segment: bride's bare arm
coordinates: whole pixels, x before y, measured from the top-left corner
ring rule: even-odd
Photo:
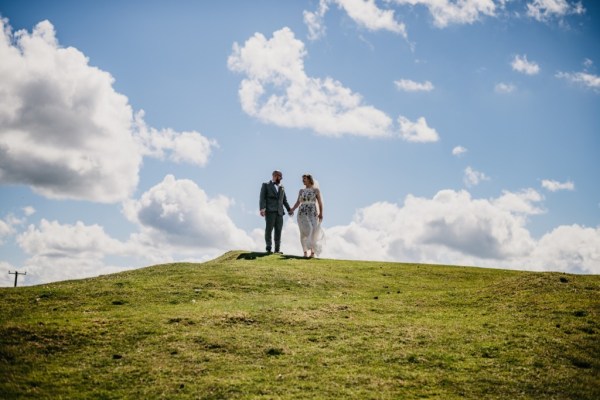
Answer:
[[[319,219],[323,219],[323,204],[321,198],[320,189],[318,189],[314,192],[316,192],[316,197],[319,207]]]

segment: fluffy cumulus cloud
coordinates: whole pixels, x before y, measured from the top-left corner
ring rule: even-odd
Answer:
[[[399,5],[422,6],[426,7],[433,18],[434,25],[440,28],[444,28],[453,24],[470,24],[478,21],[484,16],[496,16],[496,5],[493,0],[463,0],[459,1],[445,0],[388,0]]]
[[[526,55],[520,56],[521,55],[516,55],[511,63],[512,70],[525,74],[530,75],[535,75],[539,73],[540,69],[539,65],[537,63],[529,61],[528,60]]]
[[[309,29],[309,38],[314,40],[323,36],[325,32],[323,24],[324,15],[328,10],[330,4],[337,4],[339,8],[345,11],[347,15],[359,25],[371,30],[385,30],[399,34],[407,39],[407,30],[405,24],[397,20],[393,9],[383,9],[378,6],[375,0],[320,0],[319,6],[316,12],[304,11],[304,20]],[[496,15],[496,5],[493,0],[464,0],[460,1],[444,0],[387,0],[381,4],[401,6],[425,6],[433,18],[434,25],[441,28],[454,24],[469,24],[478,21],[483,17]]]
[[[409,7],[424,7],[432,17],[434,26],[444,28],[453,25],[473,24],[487,17],[492,18],[500,16],[508,17],[525,15],[542,22],[546,22],[550,20],[562,20],[565,16],[585,14],[585,10],[581,1],[555,0],[530,0],[526,2],[512,2],[505,0],[381,0],[379,4],[387,8],[383,9],[375,0],[320,0],[316,11],[304,11],[304,21],[309,30],[309,39],[314,40],[324,37],[326,30],[324,23],[324,18],[331,5],[337,5],[357,24],[370,30],[384,30],[397,33],[407,38],[407,29],[405,24],[397,19],[394,7],[399,11],[407,11]]]
[[[12,226],[8,223],[2,220],[0,220],[0,244],[2,244],[5,238],[12,234],[13,230]]]
[[[22,248],[29,254],[35,253],[37,257],[45,257],[50,258],[57,257],[74,256],[86,258],[97,258],[98,255],[106,253],[115,253],[121,246],[120,242],[109,237],[101,226],[97,225],[88,226],[79,221],[72,225],[66,224],[61,224],[56,221],[49,221],[43,218],[38,226],[30,225],[27,230],[18,236],[18,241]]]
[[[586,13],[581,1],[574,2],[570,2],[566,0],[534,0],[527,4],[527,15],[539,21],[547,21],[551,19],[561,18],[573,14],[581,14]]]
[[[96,225],[86,225],[80,221],[73,224],[62,224],[56,221],[49,221],[43,218],[38,226],[30,225],[26,231],[17,236],[17,240],[20,246],[29,257],[23,267],[28,273],[26,279],[28,283],[40,283],[58,280],[80,278],[115,272],[125,268],[106,265],[105,258],[110,255],[119,255],[127,253],[126,245],[105,233],[103,227]]]
[[[468,257],[482,259],[500,259],[517,256],[530,252],[533,247],[533,241],[524,226],[525,219],[520,211],[523,207],[519,204],[519,212],[510,208],[511,201],[499,206],[496,201],[472,199],[470,194],[465,191],[444,190],[439,192],[431,199],[421,198],[409,195],[402,206],[385,202],[376,203],[358,211],[352,223],[346,226],[336,227],[327,231],[328,251],[345,253],[352,248],[360,248],[360,253],[347,255],[356,258],[364,249],[359,246],[347,246],[353,243],[357,244],[366,241],[369,250],[374,251],[378,259],[403,259],[436,262],[444,260],[463,260]],[[524,202],[532,201],[525,197]]]
[[[87,57],[74,47],[60,47],[52,24],[47,21],[39,22],[31,32],[19,31],[13,34],[7,20],[0,20],[0,124],[0,183],[26,184],[46,197],[82,199],[103,202],[118,202],[128,197],[136,189],[142,155],[152,155],[167,148],[176,160],[189,161],[203,165],[213,143],[194,132],[180,134],[170,131],[158,131],[147,128],[140,117],[135,121],[132,109],[125,96],[115,91],[113,87],[114,79],[110,74],[90,65]],[[200,156],[190,155],[190,148],[200,150]],[[144,128],[138,135],[135,126]],[[158,139],[151,138],[157,133]]]
[[[593,228],[576,225],[560,226],[542,237],[538,242],[536,247],[529,257],[524,259],[521,265],[527,269],[561,271],[575,273],[600,274],[600,227]]]
[[[410,80],[402,79],[394,82],[398,90],[409,92],[416,92],[423,91],[428,92],[434,90],[434,85],[429,81],[421,82],[417,82]]]
[[[136,199],[124,202],[123,211],[126,216],[138,229],[125,240],[120,240],[110,237],[99,224],[87,225],[80,221],[73,224],[63,224],[57,221],[41,220],[38,225],[31,225],[17,236],[17,243],[28,257],[21,269],[28,271],[27,284],[36,284],[60,280],[95,276],[156,263],[171,262],[177,260],[204,261],[232,249],[246,249],[254,247],[254,240],[242,230],[237,228],[226,212],[233,201],[220,195],[210,199],[204,191],[190,180],[178,180],[169,174],[158,184]]]
[[[482,182],[490,180],[491,179],[482,172],[474,170],[473,168],[469,166],[464,170],[464,176],[463,180],[466,186],[469,187],[476,186]]]
[[[318,9],[314,12],[304,10],[304,21],[309,30],[309,39],[314,40],[318,39],[324,36],[325,32],[325,28],[323,23],[324,17],[329,8],[329,4],[337,4],[339,8],[345,11],[349,17],[353,20],[360,26],[372,31],[385,30],[399,34],[407,39],[406,26],[402,23],[395,20],[394,10],[384,10],[378,7],[375,0],[320,0]]]
[[[425,118],[423,117],[418,118],[416,122],[412,122],[405,117],[399,116],[398,121],[400,128],[400,134],[403,139],[410,142],[419,142],[423,143],[428,142],[435,142],[439,140],[439,136],[436,130],[428,126]]]
[[[247,40],[243,46],[233,44],[233,52],[228,59],[228,67],[233,71],[246,74],[240,85],[239,94],[242,109],[249,115],[255,117],[264,122],[290,128],[306,128],[327,136],[354,135],[368,137],[389,137],[395,135],[392,119],[388,115],[372,106],[364,104],[362,97],[331,78],[313,78],[306,75],[303,60],[306,55],[304,43],[296,38],[291,30],[287,27],[273,33],[271,40],[259,33]],[[423,118],[414,124],[419,128],[420,136],[425,135],[429,142],[433,136],[434,131],[426,125]],[[401,137],[407,137],[403,127]],[[416,136],[411,132],[410,137]]]
[[[430,199],[408,195],[403,205],[384,202],[378,202],[357,211],[352,222],[347,225],[332,227],[326,230],[327,242],[324,257],[358,259],[423,262],[536,270],[548,270],[593,273],[600,273],[600,228],[587,228],[576,225],[560,227],[537,240],[532,237],[526,226],[529,217],[545,212],[538,206],[543,197],[532,188],[518,193],[506,192],[494,199],[475,199],[466,191],[442,190]]]
[[[495,85],[494,91],[497,93],[504,94],[508,94],[513,92],[516,90],[516,86],[510,83],[499,83]]]
[[[532,188],[518,192],[504,192],[496,198],[476,199],[468,191],[442,190],[431,198],[408,195],[402,204],[377,202],[358,210],[350,223],[326,228],[326,246],[322,256],[329,258],[431,263],[546,271],[557,271],[600,274],[600,227],[592,228],[578,225],[560,226],[538,239],[533,238],[526,226],[531,217],[547,212],[542,207],[543,196]],[[113,266],[108,260],[117,257],[134,257],[138,262],[126,264],[128,268],[177,260],[204,261],[232,249],[262,250],[264,246],[263,228],[257,228],[248,234],[235,226],[226,213],[232,200],[219,196],[211,198],[193,182],[168,176],[162,182],[125,206],[124,212],[140,229],[127,240],[121,241],[110,237],[100,225],[66,224],[42,219],[38,226],[31,225],[17,237],[18,244],[31,257],[18,269],[29,272],[23,284],[35,284],[59,280],[79,278],[120,271],[127,268]],[[298,226],[293,219],[285,219],[282,248],[288,254],[301,254]],[[11,284],[6,278],[0,284],[6,286]],[[13,267],[3,261],[5,269]]]
[[[396,21],[393,10],[382,10],[376,5],[375,0],[335,0],[339,7],[345,10],[348,16],[360,25],[370,30],[385,30],[399,34],[406,37],[406,29],[404,24]]]
[[[167,158],[172,161],[177,162],[185,162],[202,166],[206,165],[212,152],[212,147],[218,147],[217,141],[213,139],[209,139],[195,131],[185,132],[177,132],[169,128],[160,130],[148,126],[143,119],[144,115],[143,110],[136,113],[134,123],[136,133],[135,137],[141,148],[141,153],[146,156],[150,156],[162,159]]]
[[[455,146],[452,151],[452,154],[455,156],[460,157],[464,154],[469,150],[462,146]]]
[[[314,12],[306,10],[303,13],[304,21],[309,31],[308,36],[309,40],[315,40],[319,39],[325,35],[326,29],[323,21],[325,15],[329,8],[327,0],[321,0],[319,3],[318,10]]]
[[[593,66],[594,64],[592,60],[586,57],[583,62],[583,71],[577,72],[557,72],[555,76],[560,79],[564,79],[573,84],[585,87],[593,90],[600,93],[600,76],[597,75],[589,71]]]
[[[19,226],[26,224],[27,217],[31,216],[36,210],[32,207],[28,206],[21,209],[23,216],[19,216],[12,213],[8,214],[0,220],[0,246],[4,243],[6,239],[16,234]]]
[[[305,73],[303,59],[306,54],[304,44],[296,38],[288,27],[275,32],[270,40],[257,33],[242,46],[234,44],[233,53],[228,60],[228,66],[233,71],[245,73],[247,77],[241,82],[239,94],[243,110],[248,114],[258,118],[264,122],[286,127],[308,128],[325,135],[336,136],[350,134],[374,137],[379,136],[388,136],[392,120],[385,114],[371,106],[363,104],[361,96],[344,87],[341,83],[330,78],[321,79],[308,77]]]
[[[111,202],[122,199],[129,195],[137,185],[139,164],[142,160],[130,132],[131,110],[126,97],[112,90],[113,78],[107,73],[89,65],[86,57],[75,48],[60,48],[53,27],[48,21],[40,22],[31,33],[20,31],[13,35],[3,20],[0,35],[0,82],[3,89],[0,93],[0,182],[29,184],[36,191],[48,197],[61,198],[68,197]]]
[[[550,180],[544,179],[546,180],[542,180],[542,187],[552,192],[554,192],[564,190],[572,191],[575,190],[575,186],[573,182],[571,181],[564,182],[560,182],[555,180]]]
[[[24,207],[23,206],[22,210],[25,216],[27,216],[27,217],[32,215],[35,214],[36,211],[34,207],[28,206]]]
[[[251,240],[243,230],[237,228],[227,212],[233,201],[223,196],[209,198],[205,192],[191,180],[179,180],[171,175],[167,175],[164,180],[150,189],[137,200],[132,200],[125,203],[124,211],[127,218],[141,227],[141,233],[136,236],[135,241],[145,244],[145,247],[166,247],[171,249],[188,250],[192,252],[208,251],[216,254],[217,250],[221,252],[237,248],[247,248],[251,246]]]
[[[583,71],[579,72],[558,72],[555,77],[559,78],[564,79],[574,84],[582,86],[596,91],[600,91],[600,76],[590,73]]]

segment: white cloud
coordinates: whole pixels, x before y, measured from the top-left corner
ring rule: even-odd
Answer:
[[[423,143],[428,142],[435,142],[439,140],[439,136],[436,130],[428,126],[425,118],[423,117],[418,118],[416,122],[411,121],[405,117],[401,116],[398,119],[400,136],[405,140],[411,142],[419,142]]]
[[[35,208],[34,208],[30,206],[27,206],[22,209],[26,217],[33,215],[36,211]]]
[[[600,228],[593,228],[576,225],[561,226],[544,235],[539,241],[533,252],[522,263],[523,267],[530,269],[537,269],[568,272],[575,273],[600,274]]]
[[[401,79],[394,82],[397,88],[400,90],[408,92],[426,91],[427,92],[434,90],[434,85],[430,81],[426,81],[422,83],[409,80],[405,79]]]
[[[173,159],[203,164],[213,143],[194,132],[178,134],[170,130],[158,131],[146,127],[139,114],[136,124],[146,128],[141,138],[135,137],[133,112],[127,98],[113,89],[114,79],[110,74],[90,65],[87,57],[74,47],[63,48],[59,44],[52,24],[47,21],[39,22],[31,33],[20,31],[13,34],[5,19],[0,21],[0,85],[3,89],[0,98],[0,183],[28,184],[35,192],[50,198],[69,198],[111,203],[126,199],[136,189],[143,153],[149,154],[141,144],[159,142],[171,150]],[[198,154],[191,155],[188,149],[200,150]],[[157,139],[152,138],[153,133],[159,135]]]
[[[59,47],[53,26],[48,21],[40,22],[31,33],[20,31],[14,35],[15,45],[13,45],[9,27],[5,26],[3,21],[0,36],[0,81],[3,91],[0,101],[0,182],[29,184],[37,192],[52,198],[77,198],[111,202],[125,198],[137,185],[139,167],[141,160],[135,143],[129,132],[131,110],[126,97],[115,92],[112,86],[114,79],[107,73],[88,65],[88,59],[76,49]]]
[[[30,257],[22,267],[28,274],[23,282],[29,284],[41,283],[60,280],[82,278],[120,271],[126,268],[106,265],[104,260],[107,255],[122,254],[126,251],[126,246],[105,233],[103,227],[96,225],[86,225],[79,221],[72,225],[42,219],[38,226],[30,225],[26,231],[17,236],[17,240],[20,246]]]
[[[10,287],[14,286],[15,275],[9,275],[8,272],[15,272],[15,267],[8,263],[0,260],[0,287]],[[23,278],[19,274],[18,286],[20,286]],[[17,268],[16,270],[20,272],[27,272]]]
[[[494,89],[496,93],[506,94],[514,92],[516,90],[516,86],[510,83],[499,83],[497,84],[496,84]]]
[[[0,245],[9,237],[15,234],[17,231],[16,227],[25,223],[28,216],[32,215],[36,211],[31,207],[25,207],[21,210],[23,210],[24,217],[19,217],[11,213],[7,214],[0,222]]]
[[[323,23],[324,16],[328,10],[328,0],[320,0],[319,7],[317,11],[313,13],[305,10],[303,13],[303,19],[309,30],[308,38],[311,40],[316,40],[321,38],[325,35],[326,29]]]
[[[545,213],[545,210],[535,205],[539,203],[545,198],[542,195],[533,189],[526,189],[520,192],[515,192],[503,191],[502,195],[496,199],[491,200],[491,203],[496,207],[501,210],[507,211],[516,215],[536,215]]]
[[[452,153],[454,155],[459,157],[466,153],[468,151],[465,147],[461,146],[457,146],[453,148]]]
[[[483,173],[475,170],[469,166],[465,169],[464,174],[464,182],[467,187],[476,186],[483,181],[487,181],[491,179]]]
[[[385,30],[399,34],[406,38],[407,37],[405,25],[396,21],[393,10],[382,10],[378,8],[374,0],[335,0],[339,7],[344,9],[350,18],[360,25],[372,31]]]
[[[518,193],[505,192],[496,199],[475,199],[466,191],[441,190],[432,199],[407,196],[403,205],[379,202],[359,210],[350,224],[326,229],[327,245],[323,256],[332,258],[398,261],[460,265],[473,265],[485,267],[593,273],[600,274],[600,228],[587,228],[576,225],[559,227],[537,240],[533,239],[526,227],[529,216],[543,213],[538,203],[544,198],[532,188]]]
[[[165,150],[170,152],[169,160],[176,162],[186,162],[202,166],[206,166],[213,147],[218,147],[216,140],[210,140],[199,133],[194,131],[188,132],[176,132],[170,128],[159,130],[152,127],[148,127],[143,119],[144,115],[143,110],[136,113],[135,118],[136,139],[141,146],[143,155],[151,156],[162,159],[165,157]]]
[[[527,15],[539,21],[547,21],[553,18],[561,18],[570,14],[582,14],[586,12],[581,2],[569,2],[566,0],[534,0],[527,4]]]
[[[557,78],[565,79],[570,82],[576,84],[592,89],[597,91],[600,90],[600,76],[588,73],[589,72],[578,72],[572,73],[558,72],[556,75]]]
[[[542,180],[542,187],[552,192],[554,192],[562,190],[567,190],[572,191],[576,188],[573,182],[569,181],[562,183],[558,181],[554,180]]]
[[[26,231],[18,236],[18,242],[23,250],[29,254],[34,254],[38,257],[52,258],[59,257],[91,258],[94,259],[106,253],[119,253],[122,249],[122,244],[118,241],[109,237],[101,226],[96,224],[90,226],[86,225],[79,221],[72,225],[42,219],[38,227],[30,225]]]
[[[315,12],[303,11],[304,21],[310,31],[308,36],[310,40],[315,40],[324,36],[325,32],[325,28],[323,22],[324,17],[329,8],[329,4],[337,4],[339,8],[344,10],[350,18],[360,26],[372,31],[385,30],[399,34],[405,38],[407,38],[406,28],[404,24],[395,20],[394,10],[383,10],[379,8],[374,0],[320,0],[318,10]]]
[[[176,260],[205,261],[231,249],[246,249],[254,247],[254,240],[234,224],[226,212],[233,201],[223,196],[210,197],[191,180],[177,180],[169,174],[164,180],[150,189],[137,200],[129,200],[124,203],[123,212],[127,218],[138,226],[138,230],[125,241],[114,239],[99,224],[87,225],[80,221],[72,225],[42,219],[38,226],[30,225],[27,230],[17,236],[17,242],[23,251],[29,256],[22,268],[28,271],[27,285],[69,279],[81,278],[116,272],[153,263],[171,262]],[[112,265],[110,261],[116,259],[124,266]]]
[[[331,78],[320,79],[308,77],[305,72],[303,59],[306,55],[304,43],[294,37],[294,33],[287,27],[273,33],[273,38],[268,39],[259,33],[247,40],[243,47],[234,43],[233,51],[228,60],[229,70],[246,74],[240,86],[239,93],[242,109],[249,115],[257,118],[264,122],[290,128],[305,128],[314,130],[318,134],[337,137],[344,135],[353,135],[369,137],[392,137],[392,119],[383,112],[371,106],[363,104],[362,97]]]
[[[375,0],[320,0],[318,8],[315,12],[304,11],[304,21],[309,30],[308,36],[311,41],[323,37],[325,33],[324,18],[331,4],[336,4],[347,13],[347,15],[359,25],[371,30],[385,30],[397,33],[407,38],[406,24],[395,19],[395,10],[391,9],[384,10],[378,7]],[[486,17],[496,17],[500,15],[520,15],[521,11],[507,12],[507,0],[384,0],[388,5],[407,6],[415,7],[419,6],[426,7],[433,19],[433,24],[439,28],[445,28],[451,25],[471,24],[480,21]],[[581,2],[570,2],[566,0],[533,0],[526,4],[525,11],[528,16],[542,22],[555,18],[559,19],[568,15],[579,15],[586,12]]]
[[[327,252],[333,252],[339,257],[359,258],[364,257],[387,260],[402,259],[423,262],[462,262],[468,259],[503,259],[526,254],[532,250],[534,244],[529,233],[523,226],[526,219],[521,215],[496,205],[492,201],[472,199],[467,191],[442,190],[431,199],[421,198],[409,195],[402,206],[385,202],[379,202],[358,211],[350,225],[327,229]],[[366,243],[366,247],[362,248],[362,243]]]
[[[479,21],[482,17],[487,16],[491,17],[496,15],[496,6],[493,0],[463,0],[459,1],[441,0],[389,0],[401,5],[408,5],[415,6],[419,5],[427,7],[434,20],[434,25],[440,28],[443,28],[453,24],[470,24]]]
[[[539,65],[537,63],[528,61],[526,55],[520,56],[516,55],[511,64],[513,70],[522,73],[529,75],[534,75],[539,73],[540,69]]]
[[[547,270],[599,274],[600,270],[600,228],[589,228],[577,225],[558,227],[537,240],[532,237],[526,226],[530,217],[545,213],[540,205],[544,197],[532,188],[517,192],[504,191],[500,197],[489,199],[475,199],[467,191],[441,190],[432,199],[408,195],[402,205],[385,202],[378,202],[358,210],[350,224],[326,228],[326,245],[323,257],[334,258],[432,263],[532,270]],[[126,215],[141,228],[126,243],[113,239],[98,225],[87,226],[80,222],[71,225],[45,220],[18,236],[18,243],[31,257],[18,269],[29,273],[22,283],[33,284],[105,274],[131,268],[134,264],[128,263],[126,268],[106,264],[107,257],[135,255],[141,259],[167,263],[174,260],[203,261],[232,249],[262,250],[264,246],[263,228],[258,228],[247,234],[235,226],[226,213],[230,200],[221,196],[211,199],[193,182],[167,176],[165,180],[125,207]],[[301,254],[297,223],[289,217],[284,225],[282,248],[287,254]],[[0,285],[8,286],[11,282],[3,280]],[[1,267],[11,268],[8,264],[0,262]]]
[[[2,220],[0,220],[0,244],[2,244],[5,238],[13,234],[14,230],[12,226],[6,222]]]
[[[190,180],[177,180],[173,175],[167,175],[163,181],[153,187],[141,196],[139,200],[132,200],[125,203],[124,208],[125,214],[129,220],[140,225],[142,233],[135,239],[139,242],[153,243],[157,247],[165,246],[191,250],[195,252],[208,250],[213,251],[218,250],[222,252],[237,248],[248,248],[252,242],[245,232],[235,226],[226,212],[233,201],[223,196],[209,198],[203,190]]]

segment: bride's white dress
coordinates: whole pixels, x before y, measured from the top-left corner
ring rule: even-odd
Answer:
[[[320,222],[318,218],[318,207],[316,193],[313,188],[305,188],[300,190],[300,205],[298,211],[297,221],[299,226],[301,243],[304,252],[308,252],[312,249],[317,256],[321,253],[324,239],[324,233],[320,226]]]

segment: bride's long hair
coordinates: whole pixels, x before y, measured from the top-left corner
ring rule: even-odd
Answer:
[[[313,187],[315,187],[316,182],[315,181],[311,174],[310,174],[307,173],[302,175],[302,179],[303,178],[309,179],[308,180]],[[316,188],[318,188],[317,186]]]

